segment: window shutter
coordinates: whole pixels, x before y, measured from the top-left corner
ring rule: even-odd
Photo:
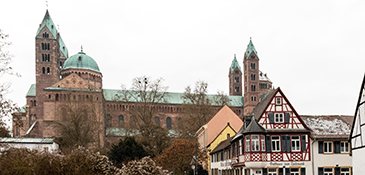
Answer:
[[[287,147],[286,145],[287,145],[286,137],[287,136],[283,135],[281,137],[281,146],[282,152],[287,152],[287,148],[286,150]]]
[[[273,113],[269,113],[269,123],[274,123],[274,114]]]
[[[266,150],[267,152],[271,152],[271,141],[270,136],[266,136]]]
[[[285,175],[290,175],[290,169],[289,168],[285,168]]]
[[[267,168],[263,168],[263,175],[267,175]]]
[[[283,172],[283,168],[279,168],[279,175],[284,175]]]
[[[322,154],[323,154],[323,141],[318,141],[318,150],[319,152],[317,153]],[[322,169],[322,171],[323,171],[323,170]]]
[[[286,139],[287,143],[286,144],[287,148],[287,152],[291,152],[291,140],[289,135],[286,135]]]
[[[340,153],[340,141],[334,141],[334,153]]]
[[[306,135],[302,135],[301,138],[301,148],[302,152],[305,152],[306,150]]]
[[[340,167],[335,167],[335,175],[340,175],[340,171],[341,173],[340,168]]]
[[[290,117],[290,113],[286,112],[285,115],[285,123],[289,123],[290,119],[289,121]]]
[[[323,175],[323,167],[318,167],[318,175]]]
[[[306,172],[304,167],[302,168],[301,169],[301,175],[306,175]]]

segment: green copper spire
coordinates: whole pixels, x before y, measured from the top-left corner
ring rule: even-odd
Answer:
[[[47,27],[54,37],[54,38],[58,38],[56,37],[58,32],[57,31],[56,27],[53,22],[48,11],[49,10],[47,10],[45,15],[37,31],[36,35],[36,37],[39,33],[44,27],[45,26]]]
[[[245,53],[246,57],[248,57],[253,51],[257,56],[257,52],[252,42],[252,40],[250,37],[250,41],[248,45]]]
[[[236,54],[234,54],[234,60],[232,61],[230,69],[231,73],[233,72],[236,67],[238,67],[238,68],[242,73],[242,71],[236,58]]]

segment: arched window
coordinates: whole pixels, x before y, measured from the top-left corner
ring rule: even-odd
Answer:
[[[166,119],[166,127],[167,129],[171,129],[171,124],[172,126],[171,122],[171,118],[169,117],[168,117]]]
[[[46,61],[45,60],[44,56],[46,55],[42,54],[42,61]]]
[[[50,69],[51,68],[47,67],[47,75],[51,74],[50,73]]]
[[[40,43],[42,44],[42,50],[45,50],[44,43]]]
[[[50,54],[47,54],[47,62],[50,62]]]
[[[154,121],[157,126],[161,125],[160,124],[160,118],[159,117],[155,117]]]
[[[112,123],[112,118],[109,114],[106,116],[105,123],[105,127],[111,127]]]
[[[63,64],[64,63],[60,62],[60,68],[62,68]]]
[[[47,50],[50,50],[50,45],[51,44],[47,43]]]
[[[33,101],[31,99],[30,104],[31,108],[33,105]]]
[[[118,116],[118,125],[119,127],[123,126],[124,121],[124,117],[125,116],[122,115]]]
[[[45,67],[42,67],[42,74],[45,74]]]

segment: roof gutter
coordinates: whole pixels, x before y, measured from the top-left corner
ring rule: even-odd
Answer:
[[[312,174],[314,175],[315,171],[314,173],[315,169],[314,171],[315,168],[314,167],[314,150],[313,152],[314,148],[313,146],[314,144],[315,140],[316,142],[316,138],[312,138],[314,139],[312,143],[312,150],[311,155],[312,153]]]

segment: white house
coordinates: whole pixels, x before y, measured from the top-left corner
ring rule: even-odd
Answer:
[[[59,151],[59,145],[56,143],[55,143],[53,138],[0,138],[0,143],[3,145],[0,148],[1,151],[10,147],[19,148],[27,148],[32,150],[45,151],[56,153]]]

